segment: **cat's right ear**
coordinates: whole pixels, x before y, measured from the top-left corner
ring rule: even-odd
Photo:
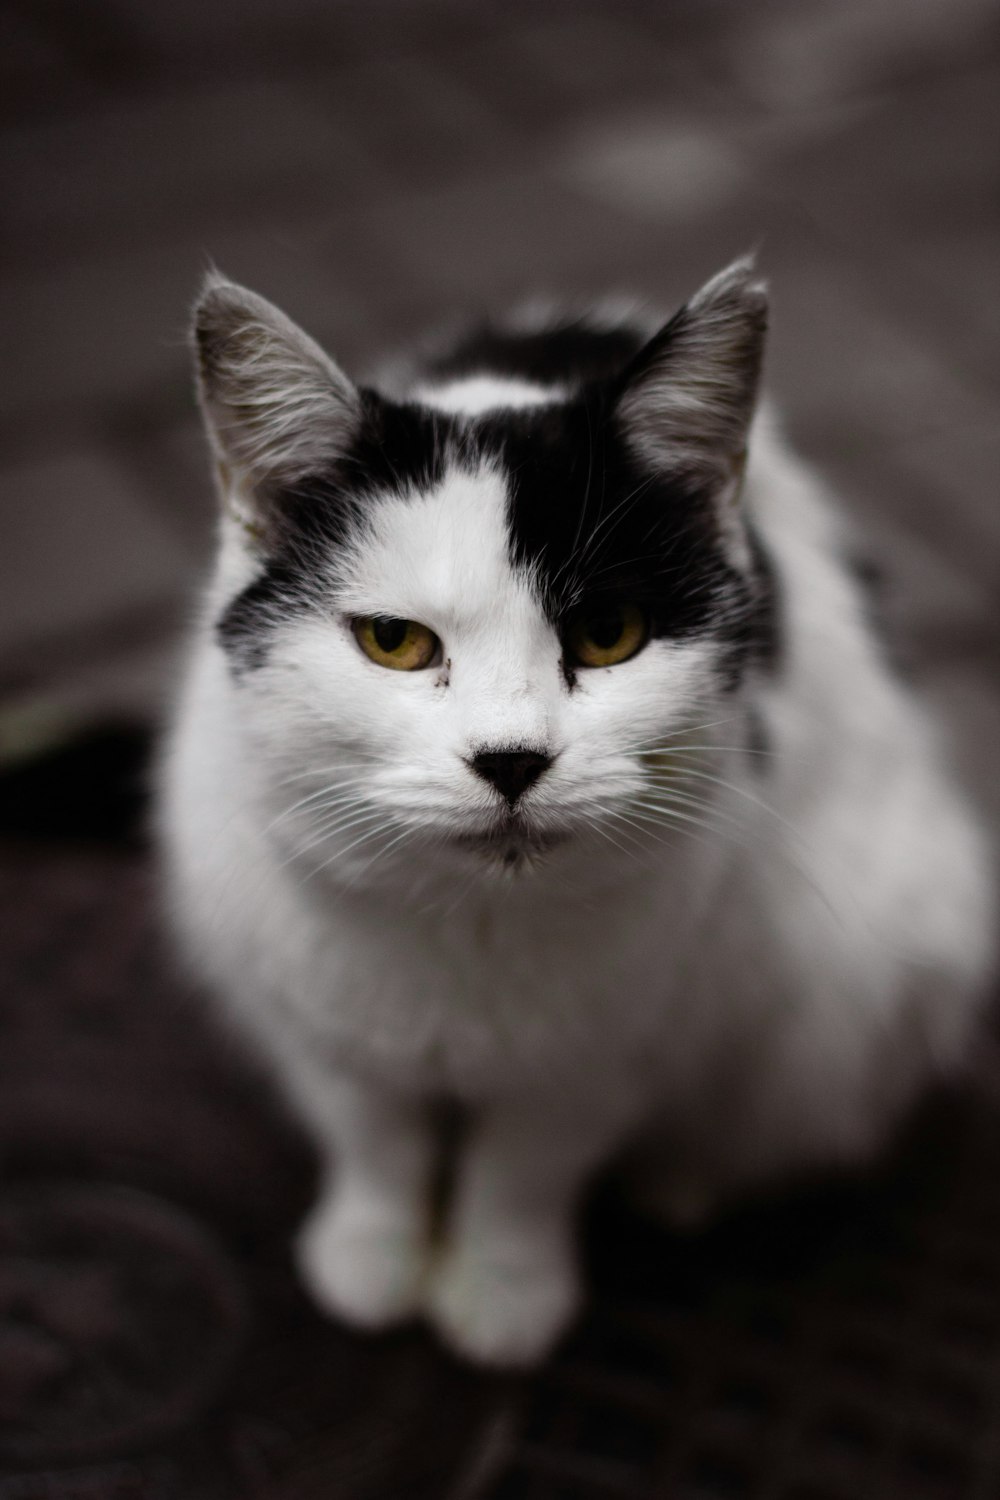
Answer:
[[[278,497],[308,476],[329,471],[348,448],[362,420],[358,390],[316,343],[267,300],[213,272],[208,275],[195,309],[193,329],[199,399],[219,471],[220,486],[228,506],[236,506],[249,530],[265,531]]]

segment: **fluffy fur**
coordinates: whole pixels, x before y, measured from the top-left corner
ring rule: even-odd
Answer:
[[[741,262],[714,279],[662,329],[593,315],[483,328],[415,366],[408,398],[353,385],[311,341],[265,301],[215,276],[196,313],[199,385],[222,494],[219,552],[164,762],[161,819],[171,906],[186,952],[311,1128],[327,1163],[319,1199],[298,1240],[302,1273],[321,1306],[370,1328],[423,1312],[459,1353],[499,1365],[537,1360],[564,1328],[580,1298],[572,1239],[573,1210],[594,1168],[616,1156],[629,1160],[649,1199],[688,1221],[761,1182],[825,1161],[853,1161],[875,1150],[928,1079],[958,1066],[970,1042],[991,954],[992,885],[975,823],[945,774],[926,714],[888,669],[849,567],[841,522],[764,417],[751,426],[764,338],[766,295],[751,266]],[[649,639],[631,658],[587,667],[572,652],[573,622],[625,600],[639,610]],[[371,616],[418,621],[441,642],[423,670],[392,671],[363,653],[354,624]],[[460,1105],[466,1121],[443,1222],[434,1223],[438,1103]]]

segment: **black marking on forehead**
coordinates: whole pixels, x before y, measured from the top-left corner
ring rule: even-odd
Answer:
[[[425,365],[426,374],[434,381],[446,382],[476,375],[490,375],[525,380],[544,385],[561,385],[573,388],[617,375],[645,344],[646,334],[627,326],[601,326],[583,317],[564,319],[540,330],[517,330],[486,324],[470,332],[448,353],[431,358]]]
[[[354,445],[343,463],[347,481],[361,489],[381,493],[404,495],[423,492],[442,481],[448,459],[456,442],[456,421],[449,415],[415,403],[390,401],[369,390],[363,390],[364,421]]]
[[[713,638],[720,646],[720,668],[726,687],[736,687],[749,661],[776,661],[778,628],[771,571],[759,541],[751,537],[751,567],[743,573],[729,560],[719,525],[717,496],[689,481],[664,476],[638,459],[619,437],[600,386],[567,403],[484,415],[476,424],[483,451],[493,454],[508,474],[511,560],[537,578],[545,611],[558,630],[573,612],[609,598],[628,598],[641,604],[649,613],[653,638]]]

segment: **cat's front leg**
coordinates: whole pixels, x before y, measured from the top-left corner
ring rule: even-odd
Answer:
[[[460,1167],[446,1241],[431,1282],[428,1311],[443,1338],[458,1354],[488,1364],[513,1367],[533,1364],[545,1355],[576,1313],[581,1293],[574,1240],[574,1209],[587,1176],[618,1145],[624,1127],[621,1114],[575,1103],[518,1098],[490,1107],[469,1139]]]
[[[419,1106],[349,1077],[328,1075],[320,1088],[312,1087],[308,1111],[326,1156],[320,1194],[297,1238],[297,1260],[304,1282],[320,1306],[358,1326],[377,1330],[417,1313],[422,1302],[427,1262],[434,1144],[432,1127]]]

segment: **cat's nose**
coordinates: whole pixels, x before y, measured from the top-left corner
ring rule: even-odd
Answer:
[[[511,750],[478,752],[469,762],[472,769],[481,777],[492,784],[512,807],[525,791],[533,784],[552,763],[552,757],[523,747]]]

